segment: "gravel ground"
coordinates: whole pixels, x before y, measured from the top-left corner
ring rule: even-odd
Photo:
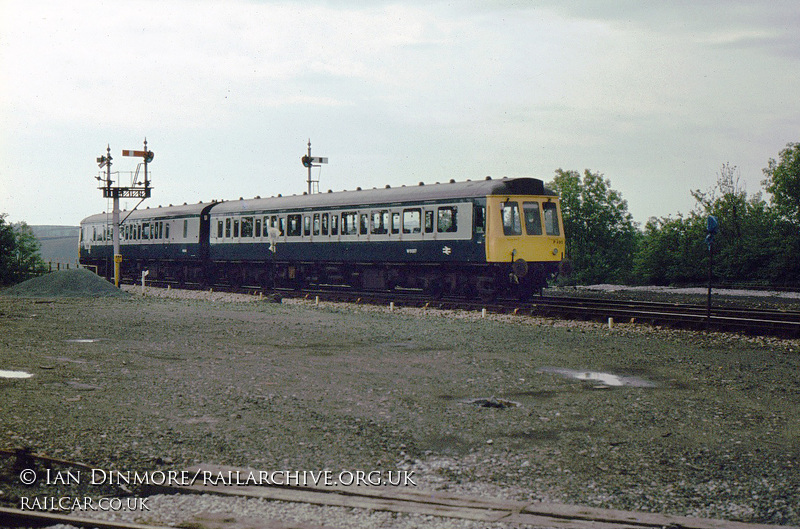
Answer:
[[[248,296],[148,289],[147,297],[16,299],[0,296],[0,369],[32,372],[31,379],[0,379],[0,447],[29,446],[36,452],[112,470],[176,469],[200,462],[267,469],[312,470],[409,470],[420,488],[522,500],[535,500],[780,524],[800,524],[800,345],[797,341],[662,329],[620,323],[610,330],[596,323],[418,309],[395,309],[292,300],[277,305]],[[151,496],[147,513],[107,513],[124,519],[176,524],[194,510],[257,512],[259,516],[337,527],[488,527],[483,523],[285,503],[213,497]],[[23,488],[8,460],[0,468],[0,503],[18,507],[24,496],[78,493],[73,486]],[[603,378],[569,379],[566,369],[638,377],[654,387],[614,386]],[[471,399],[491,399],[519,404],[505,408],[475,406]],[[95,486],[88,494],[110,493]]]

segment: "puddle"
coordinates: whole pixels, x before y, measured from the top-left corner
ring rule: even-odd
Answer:
[[[602,372],[586,371],[552,367],[544,367],[537,369],[537,373],[555,373],[567,377],[585,381],[595,382],[602,386],[618,387],[623,386],[649,388],[656,387],[656,384],[641,378],[630,376],[621,376]]]
[[[0,378],[18,378],[20,379],[25,378],[29,378],[33,376],[33,374],[21,371],[0,370]]]
[[[486,408],[498,408],[503,409],[521,406],[519,403],[503,399],[499,399],[493,396],[489,398],[485,398],[469,399],[464,401],[465,403]]]

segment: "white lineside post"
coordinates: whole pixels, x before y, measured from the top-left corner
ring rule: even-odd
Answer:
[[[149,274],[149,270],[145,270],[141,272],[141,293],[144,297],[145,293],[145,279],[148,274]]]

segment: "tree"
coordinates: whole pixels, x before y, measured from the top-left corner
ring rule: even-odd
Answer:
[[[768,167],[763,170],[766,178],[762,183],[771,195],[771,203],[780,216],[796,226],[800,226],[800,143],[789,143],[780,153],[780,162],[770,158]]]
[[[600,174],[585,170],[582,178],[577,171],[567,171],[557,169],[555,179],[547,185],[559,193],[566,238],[566,253],[572,264],[574,282],[584,283],[628,281],[631,272],[638,234],[635,224],[620,193],[611,188],[611,182]]]
[[[33,275],[45,272],[45,265],[39,253],[40,245],[29,226],[24,222],[13,225],[7,223],[5,219],[6,214],[0,214],[0,284],[6,285],[15,283],[26,279]]]

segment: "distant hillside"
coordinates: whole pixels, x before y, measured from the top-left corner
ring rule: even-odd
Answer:
[[[74,266],[78,259],[78,253],[79,227],[75,226],[63,226],[42,225],[38,226],[30,226],[34,234],[42,246],[40,251],[42,258],[45,263],[52,262],[55,268],[55,263],[60,263],[64,266],[67,262]]]

